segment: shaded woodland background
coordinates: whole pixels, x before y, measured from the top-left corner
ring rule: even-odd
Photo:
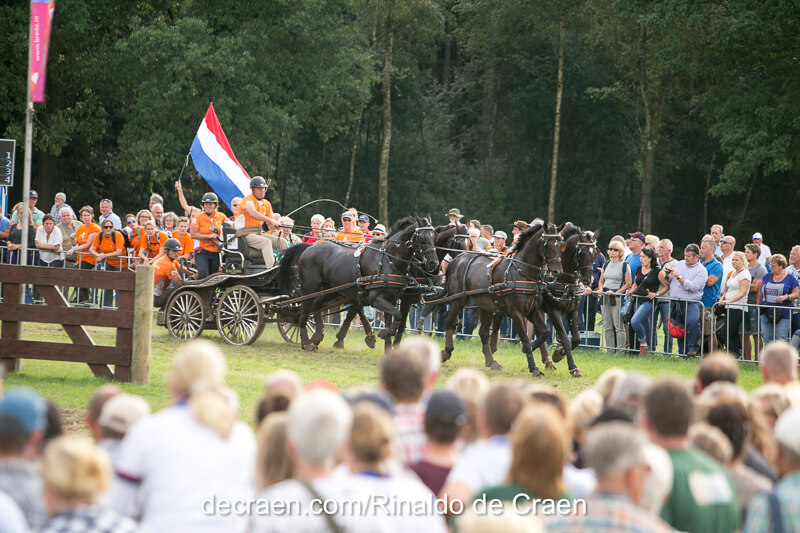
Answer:
[[[237,157],[249,173],[273,178],[271,194],[276,211],[285,213],[314,198],[333,198],[390,221],[415,211],[431,214],[441,224],[449,207],[496,226],[553,212],[553,219],[602,229],[604,237],[638,229],[674,239],[676,247],[697,239],[716,221],[741,241],[759,230],[776,253],[797,242],[793,211],[800,197],[800,4],[794,0],[603,0],[284,0],[241,2],[210,0],[144,0],[133,2],[58,0],[51,40],[46,103],[37,105],[32,183],[39,192],[41,208],[49,208],[55,191],[64,190],[73,207],[111,197],[119,214],[145,206],[151,190],[167,196],[167,208],[178,208],[173,186],[208,104],[212,101]],[[9,0],[0,7],[0,136],[18,139],[15,201],[21,198],[29,3]],[[190,202],[195,204],[206,187],[191,165],[183,179]],[[550,207],[559,72],[562,78],[555,194]],[[300,212],[300,225],[315,210]]]

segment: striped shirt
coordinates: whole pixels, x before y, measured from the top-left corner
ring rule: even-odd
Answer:
[[[794,471],[783,478],[777,485],[775,491],[779,503],[784,532],[795,532],[800,531],[800,471]],[[775,530],[771,524],[771,516],[768,499],[765,493],[761,493],[753,499],[748,510],[747,519],[744,529],[744,533],[767,533]]]
[[[35,462],[24,460],[8,460],[0,462],[0,491],[4,492],[10,496],[20,508],[32,530],[36,530],[44,524],[47,519],[48,515],[43,496],[41,480],[37,472],[37,468]]]
[[[665,533],[673,530],[658,517],[634,505],[626,495],[619,493],[597,493],[586,500],[586,513],[567,513],[545,521],[546,533]],[[572,508],[578,510],[581,506],[577,505]]]
[[[398,403],[394,405],[393,410],[396,432],[396,442],[401,461],[405,465],[416,463],[422,459],[426,441],[424,429],[425,405],[420,402],[414,403]]]
[[[674,270],[672,274],[669,293],[671,298],[681,300],[700,301],[703,293],[708,276],[708,272],[700,262],[690,266],[685,261],[681,261],[674,265]],[[682,284],[677,278],[677,274],[684,278]]]

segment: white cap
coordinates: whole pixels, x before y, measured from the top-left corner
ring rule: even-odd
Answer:
[[[757,232],[753,234],[752,239],[763,239],[762,234],[759,232]]]
[[[380,232],[386,234],[386,229],[384,225],[382,224],[378,224],[373,228],[373,232]]]
[[[774,437],[777,442],[797,455],[800,455],[800,426],[800,407],[792,407],[783,412],[776,422],[774,430]]]
[[[495,232],[493,236],[495,238],[499,238],[505,240],[507,239],[507,234],[503,231],[498,230],[498,231]]]
[[[120,393],[107,400],[104,404],[98,421],[100,425],[118,433],[126,433],[131,426],[140,419],[150,415],[151,411],[150,407],[146,400],[142,397],[126,393]]]

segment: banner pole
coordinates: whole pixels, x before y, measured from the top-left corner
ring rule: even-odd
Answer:
[[[23,219],[21,222],[24,228],[21,240],[21,255],[19,265],[27,265],[28,247],[28,239],[27,228],[30,215],[29,201],[32,154],[33,118],[34,108],[32,100],[31,88],[33,41],[33,3],[29,2],[31,11],[29,33],[30,31],[26,88],[26,112],[24,166],[23,171],[23,195],[22,199],[23,209]],[[22,296],[24,304],[24,290]]]

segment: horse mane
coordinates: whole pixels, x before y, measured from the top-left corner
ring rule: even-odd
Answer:
[[[543,229],[542,225],[537,224],[530,227],[519,235],[518,239],[514,247],[515,250],[521,250],[527,242],[529,240],[533,238],[536,233]]]
[[[386,238],[387,240],[406,229],[417,222],[416,218],[412,216],[407,216],[402,219],[396,222],[389,231]]]
[[[574,236],[578,236],[580,242],[583,236],[583,233],[579,227],[572,224],[567,224],[562,231],[562,235],[565,241]]]
[[[282,293],[287,295],[290,294],[291,288],[292,265],[298,260],[301,254],[311,246],[311,244],[305,243],[299,243],[289,248],[284,252],[277,275],[278,285]]]

